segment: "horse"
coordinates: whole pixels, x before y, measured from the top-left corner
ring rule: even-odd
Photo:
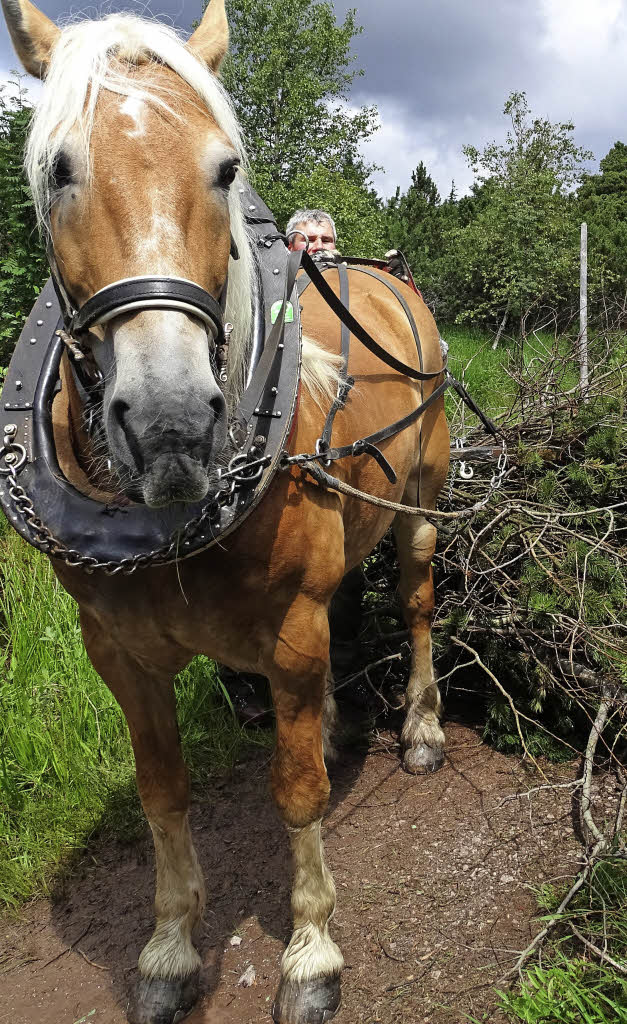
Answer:
[[[244,387],[250,340],[255,259],[243,218],[237,185],[246,179],[246,157],[235,113],[217,74],[230,38],[223,0],[212,0],[187,43],[166,26],[126,14],[59,28],[28,0],[1,0],[13,43],[24,68],[45,83],[29,134],[26,163],[38,219],[63,286],[79,305],[117,280],[159,274],[194,282],[217,300],[227,291],[225,317],[234,323],[228,354],[228,385],[218,379],[208,325],[190,309],[132,308],[89,330],[89,358],[100,370],[104,388],[96,434],[85,427],[80,390],[63,355],[61,394],[55,397],[55,444],[68,483],[99,501],[114,493],[157,509],[202,499],[227,456],[229,415]],[[276,719],[276,743],[271,766],[271,791],[290,838],[294,872],[291,899],[293,931],[283,955],[273,1015],[277,1024],[319,1024],[332,1018],[339,1007],[342,955],[328,928],[336,902],[335,884],[324,859],[321,825],[330,792],[327,770],[335,715],[329,655],[329,605],[344,576],[363,561],[392,525],[400,563],[400,593],[413,650],[402,736],[403,764],[412,773],[435,770],[443,759],[440,698],[432,664],[431,629],[434,601],[431,563],[437,532],[428,517],[393,511],[320,486],[296,462],[276,476],[248,519],[216,545],[170,564],[142,567],[132,575],[92,573],[53,556],[54,571],[78,604],[85,647],[93,664],[124,710],[134,751],[138,790],[154,839],[156,864],[155,929],[137,961],[139,972],[128,1016],[132,1024],[174,1024],[190,1011],[198,997],[201,960],[191,937],[205,907],[205,887],[188,824],[189,786],[176,721],[173,678],[197,653],[269,679]],[[426,381],[418,382],[391,368],[361,344],[352,343],[348,368],[355,384],[333,426],[341,446],[410,412],[433,392],[444,371],[438,329],[422,298],[398,284],[419,330]],[[433,510],[448,470],[449,438],[442,396],[408,427],[380,444],[395,470],[393,481],[366,452],[337,465],[341,481],[379,498]],[[288,446],[292,453],[312,451],[339,383],[340,325],[316,289],[302,294],[303,364],[298,409]],[[417,348],[405,313],[377,271],[368,276],[349,270],[352,313],[398,361],[414,366]],[[338,293],[332,271],[325,276]]]

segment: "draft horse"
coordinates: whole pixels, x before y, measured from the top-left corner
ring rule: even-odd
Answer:
[[[25,69],[45,82],[28,143],[27,167],[40,223],[62,286],[80,307],[112,281],[157,274],[193,282],[217,300],[228,290],[225,316],[233,322],[227,387],[216,375],[211,333],[202,319],[182,307],[123,311],[88,332],[89,357],[100,369],[104,385],[99,431],[86,431],[79,388],[65,366],[54,435],[63,471],[72,486],[104,502],[112,493],[157,509],[204,498],[225,458],[229,413],[244,385],[255,265],[236,187],[246,172],[237,120],[216,74],[229,44],[224,0],[213,0],[187,44],[166,27],[132,16],[116,15],[59,29],[27,0],[1,0],[13,42]],[[443,757],[439,691],[433,674],[430,633],[433,603],[431,563],[437,532],[423,517],[408,517],[320,487],[296,465],[277,475],[253,514],[220,544],[173,564],[143,568],[131,575],[90,573],[52,557],[59,580],[77,601],[88,656],[124,710],[132,738],[139,794],[154,837],[157,871],[154,932],[139,958],[139,978],[129,1019],[140,1024],[172,1024],[187,1014],[197,997],[200,959],[191,937],[205,906],[205,887],[188,825],[189,787],[177,729],[172,680],[196,653],[269,678],[276,716],[276,747],[272,763],[272,793],[289,835],[295,868],[292,893],[293,931],[281,962],[281,978],[273,1012],[279,1024],[317,1024],[331,1019],[339,1006],[342,954],[328,931],[337,895],[324,858],[320,827],[330,793],[326,769],[334,711],[329,662],[329,605],[345,574],[366,557],[392,524],[401,565],[400,591],[414,650],[402,737],[405,767],[412,772],[435,770]],[[372,495],[432,510],[448,470],[449,438],[441,397],[408,428],[380,444],[397,477],[393,484],[367,454],[337,463],[337,477]],[[338,384],[340,324],[317,292],[310,287],[302,299],[305,338],[299,408],[290,440],[290,452],[312,452]],[[435,389],[438,377],[418,383],[386,366],[354,339],[348,368],[356,383],[333,428],[341,445],[409,413]],[[416,347],[405,313],[381,278],[350,272],[351,312],[389,352],[410,366],[416,363]],[[442,372],[437,325],[421,299],[400,284],[419,330],[425,372]],[[335,272],[326,275],[336,293]]]

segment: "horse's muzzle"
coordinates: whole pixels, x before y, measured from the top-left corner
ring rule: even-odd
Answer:
[[[191,389],[188,394],[169,401],[150,394],[148,387],[142,396],[131,402],[125,399],[122,389],[117,389],[110,403],[106,418],[108,447],[121,487],[132,500],[145,502],[150,507],[163,507],[173,503],[199,501],[206,495],[216,462],[225,445],[227,423],[226,404],[222,393],[215,385],[200,391]]]
[[[158,508],[177,502],[188,502],[199,501],[206,495],[209,485],[208,472],[200,462],[184,453],[178,452],[166,452],[159,455],[144,474],[140,485],[144,501],[149,507]]]

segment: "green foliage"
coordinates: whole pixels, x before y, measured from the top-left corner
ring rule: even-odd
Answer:
[[[377,114],[374,106],[351,110],[345,102],[355,78],[364,72],[352,68],[351,41],[361,30],[356,24],[354,11],[348,11],[343,22],[338,24],[332,4],[324,0],[295,0],[287,6],[279,0],[230,0],[229,9],[231,44],[222,72],[225,85],[233,99],[251,155],[253,183],[283,227],[298,205],[327,207],[340,229],[340,246],[346,251],[366,252],[367,245],[379,248],[384,234],[369,222],[379,220],[379,201],[367,186],[371,169],[363,164],[359,154],[360,143],[376,130]]]
[[[376,198],[363,184],[359,177],[353,178],[339,171],[334,172],[321,165],[317,165],[309,172],[299,173],[284,189],[266,178],[263,171],[256,175],[256,187],[264,198],[272,191],[274,202],[273,211],[277,217],[282,215],[283,223],[297,208],[319,208],[327,210],[334,218],[337,230],[339,250],[349,255],[369,257],[382,255],[387,249],[382,219]]]
[[[501,993],[502,1006],[511,1021],[522,1021],[528,1024],[627,1024],[627,980],[611,969],[601,965],[596,966],[581,958],[570,958],[558,951],[550,961],[533,967],[525,972],[523,985],[520,993]]]
[[[438,573],[441,613],[448,616],[447,601],[455,609],[456,593],[481,591],[483,612],[474,611],[467,631],[461,613],[444,624],[440,669],[444,675],[462,657],[445,640],[452,632],[474,647],[505,689],[522,715],[519,723],[528,751],[558,760],[572,756],[572,748],[580,749],[589,731],[589,716],[594,710],[594,695],[570,676],[562,681],[555,663],[554,638],[559,635],[565,666],[572,650],[574,661],[592,674],[627,683],[627,661],[623,628],[627,603],[627,575],[624,558],[625,509],[621,506],[627,492],[627,428],[624,415],[625,381],[621,372],[585,406],[561,402],[560,387],[567,392],[572,388],[569,372],[562,373],[559,344],[552,365],[559,378],[550,385],[555,389],[544,412],[532,403],[534,393],[548,393],[542,369],[528,358],[536,343],[526,342],[520,355],[535,384],[522,418],[513,399],[513,382],[504,370],[513,366],[511,349],[496,353],[480,344],[478,335],[465,337],[460,328],[444,332],[451,345],[452,370],[458,377],[462,368],[469,391],[489,414],[496,415],[510,407],[512,431],[508,433],[513,472],[506,491],[515,511],[483,534],[498,510],[497,498],[473,521],[472,534],[482,538],[473,553],[467,575],[450,569],[461,561],[452,546],[462,549],[461,565],[470,547],[463,530],[440,528],[441,544],[449,553]],[[474,666],[459,673],[460,686],[482,690],[486,702],[485,738],[505,752],[522,750],[516,719],[507,699]],[[530,520],[516,511],[516,502],[529,503],[540,512],[572,513],[555,533],[552,528],[536,542],[543,520]],[[617,335],[611,339],[612,361],[622,365],[625,357],[624,341]],[[458,421],[454,396],[449,407],[453,437],[467,433]],[[508,592],[490,581],[496,566],[507,565],[501,580],[510,579]],[[581,622],[574,651],[561,633]],[[607,514],[590,517],[589,509],[615,507],[613,522]],[[528,640],[510,642],[518,631]],[[472,612],[472,602],[461,604],[465,612]],[[470,493],[459,504],[469,505]]]
[[[589,312],[611,322],[624,308],[626,294],[625,255],[627,248],[627,145],[618,141],[602,161],[599,175],[585,175],[585,162],[593,155],[574,143],[572,122],[558,123],[532,116],[525,94],[512,92],[503,109],[511,124],[504,142],[492,142],[480,150],[471,144],[463,148],[476,177],[470,195],[457,200],[454,185],[444,202],[422,161],[412,175],[410,187],[402,194],[399,188],[384,210],[388,245],[403,249],[408,257],[428,303],[442,323],[465,322],[519,334],[546,317],[548,307],[565,322],[576,309],[579,267],[579,229],[582,218],[588,221],[589,255]]]
[[[627,1021],[627,978],[608,962],[602,963],[591,953],[589,959],[575,952],[576,943],[565,928],[543,956],[542,965],[533,966],[525,971],[520,989],[514,993],[501,993],[502,1005],[511,1020],[519,1020],[535,1024],[560,1024],[565,1021],[575,1024],[614,1024]],[[627,967],[627,866],[621,861],[604,860],[596,864],[586,885],[580,889],[560,919],[566,924],[571,920],[581,933],[623,967]],[[558,886],[548,883],[540,887],[537,896],[539,906],[550,917],[556,912],[570,886],[570,882]]]
[[[458,319],[495,325],[504,317],[520,324],[523,319],[545,305],[558,305],[573,295],[578,284],[578,235],[571,190],[583,173],[583,163],[593,155],[577,146],[572,139],[573,123],[553,123],[543,118],[532,118],[525,93],[511,93],[503,112],[512,122],[504,143],[491,142],[481,151],[471,145],[463,149],[484,193],[475,217],[464,227],[458,228],[451,239],[450,270],[460,289],[461,309]]]
[[[45,255],[38,235],[31,197],[22,167],[24,144],[32,111],[19,78],[11,85],[0,86],[0,366],[7,364],[22,326],[47,275]]]
[[[399,188],[385,208],[387,239],[388,246],[398,248],[407,256],[415,278],[427,303],[441,322],[452,322],[458,308],[458,303],[454,295],[446,253],[455,231],[463,221],[469,204],[467,200],[458,201],[453,186],[447,200],[441,201],[436,185],[421,161],[412,175],[412,182],[407,192],[402,195]]]
[[[588,222],[589,269],[591,274],[592,299],[606,303],[624,305],[627,288],[626,260],[627,246],[627,144],[617,141],[600,163],[600,174],[585,177],[578,194],[578,211],[580,219]]]

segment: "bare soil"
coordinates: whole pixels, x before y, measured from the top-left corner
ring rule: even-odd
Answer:
[[[400,769],[398,757],[385,749],[362,756],[344,752],[332,770],[333,795],[325,829],[326,855],[337,884],[338,902],[332,929],[346,959],[339,1024],[459,1024],[470,1014],[494,1023],[503,1021],[493,987],[538,928],[533,888],[548,879],[562,879],[575,870],[580,846],[572,818],[572,789],[545,790],[517,798],[545,781],[519,763],[483,745],[477,730],[453,721],[446,726],[448,749],[446,764],[436,776],[410,777]],[[152,931],[153,865],[152,844],[147,837],[135,846],[95,842],[51,900],[37,900],[15,918],[0,919],[3,952],[0,956],[0,1021],[15,1024],[124,1024],[128,990],[140,950]],[[250,1024],[267,1021],[278,981],[280,956],[289,932],[289,854],[285,835],[268,795],[268,759],[257,757],[238,766],[230,779],[213,787],[208,800],[193,804],[192,825],[210,896],[198,943],[204,963],[202,999],[189,1024]],[[579,765],[543,766],[552,783],[575,780]],[[248,988],[237,983],[250,964],[255,968],[256,982]]]

